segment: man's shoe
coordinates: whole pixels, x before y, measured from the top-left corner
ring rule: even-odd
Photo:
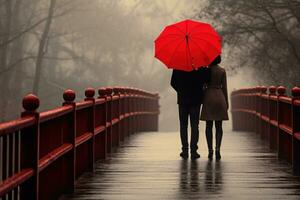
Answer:
[[[180,157],[184,158],[182,159],[187,159],[189,157],[188,152],[183,151],[180,153]]]
[[[208,157],[210,160],[213,158],[213,150],[209,150]]]
[[[216,160],[220,160],[221,158],[220,151],[218,150],[216,150],[215,154],[216,152]]]
[[[200,158],[200,154],[199,154],[196,152],[192,152],[191,155],[191,159],[194,160]]]

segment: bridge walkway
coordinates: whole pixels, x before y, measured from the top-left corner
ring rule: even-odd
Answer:
[[[207,152],[203,125],[200,130],[199,151],[201,158],[195,161],[187,160],[182,160],[179,156],[179,147],[180,141],[178,132],[142,132],[131,135],[129,139],[122,143],[108,159],[99,161],[98,162],[94,173],[86,173],[77,181],[75,193],[63,196],[60,200],[94,200],[98,199],[113,200],[128,199],[132,200],[149,199],[162,199],[166,200],[185,199],[278,199],[300,199],[300,177],[293,176],[291,166],[285,161],[277,159],[277,153],[270,150],[263,140],[257,134],[248,132],[232,132],[230,129],[224,130],[222,149],[222,161],[209,161],[207,158]]]

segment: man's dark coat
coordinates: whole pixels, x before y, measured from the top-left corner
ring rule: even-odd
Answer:
[[[203,99],[203,85],[207,83],[209,81],[210,77],[210,73],[208,68],[203,67],[196,70],[194,70],[190,72],[188,72],[177,70],[173,70],[173,71],[171,79],[171,86],[176,90],[177,94],[177,103],[181,105],[194,105],[201,104]]]

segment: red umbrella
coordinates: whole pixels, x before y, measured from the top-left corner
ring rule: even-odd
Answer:
[[[191,71],[194,69],[204,66],[208,66],[217,56],[221,54],[221,38],[215,30],[209,24],[195,21],[191,20],[186,20],[167,26],[160,34],[155,41],[155,57],[161,61],[169,68],[171,68],[186,71]]]

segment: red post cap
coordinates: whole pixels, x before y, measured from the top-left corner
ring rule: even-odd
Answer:
[[[63,98],[66,103],[70,103],[74,101],[76,96],[76,95],[74,91],[70,89],[66,89],[68,90],[65,90],[63,94]]]
[[[262,93],[266,93],[267,91],[267,87],[266,86],[262,86],[261,85],[260,90]]]
[[[37,110],[39,106],[40,102],[38,97],[32,94],[29,94],[25,96],[22,101],[23,109],[24,107],[25,112],[33,112]]]
[[[279,86],[278,88],[277,86],[277,91],[278,95],[284,95],[286,91],[286,88],[283,86]]]
[[[98,93],[99,97],[105,96],[106,92],[106,88],[104,87],[102,87],[98,89]]]
[[[106,93],[104,94],[108,95],[111,95],[113,92],[113,88],[109,87],[106,88]]]
[[[273,95],[277,94],[276,93],[276,87],[274,86],[270,86],[269,89],[269,93]]]
[[[255,92],[257,93],[261,92],[261,86],[257,86],[256,88],[255,86]]]
[[[292,96],[295,97],[300,97],[300,88],[298,87],[294,87],[293,89],[292,87],[291,93],[292,91]]]
[[[125,88],[124,87],[120,87],[119,90],[121,94],[125,94]]]
[[[90,87],[85,90],[85,94],[86,98],[90,99],[94,97],[95,93],[95,89],[91,87]]]
[[[116,94],[120,94],[121,93],[120,90],[121,90],[120,87],[113,87],[115,88],[111,88],[113,89],[113,93]]]

